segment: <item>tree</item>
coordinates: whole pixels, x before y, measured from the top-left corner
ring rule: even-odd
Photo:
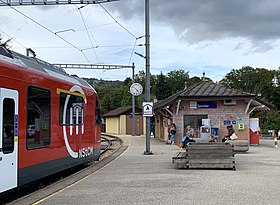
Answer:
[[[260,116],[260,127],[261,129],[270,130],[280,130],[280,111],[268,111],[270,112],[260,113],[255,113],[255,117],[256,115]]]
[[[167,82],[170,91],[170,95],[174,94],[183,89],[184,89],[186,83],[189,79],[189,74],[183,70],[182,69],[180,70],[175,70],[168,73],[167,74],[166,82]]]
[[[186,82],[186,86],[188,87],[192,85],[201,81],[201,79],[199,77],[195,76],[191,78]],[[212,80],[208,78],[207,80]]]
[[[258,82],[257,74],[256,69],[253,68],[249,66],[247,66],[242,68],[238,70],[233,69],[230,73],[226,74],[226,76],[218,83],[227,87],[228,87],[240,90],[245,92],[252,93],[256,93],[255,86]]]
[[[262,100],[267,101],[275,105],[278,101],[278,95],[276,98],[274,95],[279,93],[279,89],[278,80],[279,78],[278,71],[270,70],[263,68],[257,68],[255,69],[251,67],[247,66],[237,70],[233,70],[229,73],[219,82],[220,84],[228,87],[233,88],[246,92],[250,93],[257,94]]]
[[[155,93],[156,97],[158,100],[162,100],[170,96],[172,92],[167,83],[166,76],[162,74],[162,71],[158,76],[157,74],[156,80],[157,78],[155,85]]]

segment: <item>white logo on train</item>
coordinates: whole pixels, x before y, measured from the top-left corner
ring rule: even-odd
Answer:
[[[67,150],[71,157],[76,158],[82,158],[91,155],[93,155],[93,147],[85,147],[78,150],[80,151],[77,152],[73,151],[70,145],[68,140],[67,129],[66,130],[67,126],[65,125],[63,125],[63,134],[66,147]],[[66,118],[67,106],[69,101],[70,95],[67,95],[64,106],[63,113],[63,124],[66,124]],[[80,87],[76,85],[69,90],[71,92],[78,92],[84,95],[84,92],[81,87]],[[80,126],[76,125],[76,134],[79,134],[79,129],[80,129],[83,136],[84,132],[84,124],[83,124]],[[72,112],[77,112],[81,111],[83,114],[83,110],[79,110],[82,108],[75,106],[74,105],[74,109],[77,109]],[[70,130],[70,135],[72,135],[72,125],[69,126]],[[87,102],[86,97],[84,100],[86,105]],[[70,113],[72,113],[71,111]]]

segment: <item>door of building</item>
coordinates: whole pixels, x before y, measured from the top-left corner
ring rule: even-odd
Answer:
[[[4,88],[0,88],[0,168],[1,172],[0,179],[0,192],[13,188],[17,186],[17,180],[18,158],[18,91]]]
[[[137,135],[138,136],[143,134],[143,117],[140,115],[135,115],[135,135]],[[126,133],[127,135],[131,135],[132,133],[132,118],[128,115],[127,114],[126,121]]]

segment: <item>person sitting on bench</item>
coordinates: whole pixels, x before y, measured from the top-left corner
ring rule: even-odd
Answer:
[[[224,135],[224,139],[223,137],[222,142],[225,142],[227,140],[231,140],[232,133],[233,135],[235,132],[232,125],[228,125],[227,127],[228,133],[225,137]]]
[[[186,135],[182,138],[182,148],[186,148],[189,142],[197,142],[191,137],[193,137],[193,133],[194,133],[193,129],[189,126],[187,126],[187,131]]]

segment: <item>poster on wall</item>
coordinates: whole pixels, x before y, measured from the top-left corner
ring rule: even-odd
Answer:
[[[231,123],[231,121],[229,120],[224,120],[224,125],[230,125]]]

